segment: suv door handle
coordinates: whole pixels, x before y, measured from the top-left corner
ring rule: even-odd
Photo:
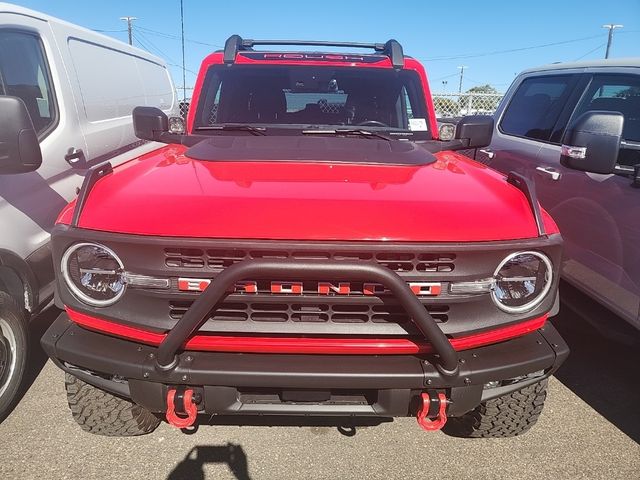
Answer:
[[[495,152],[489,148],[484,148],[486,149],[479,149],[479,153],[480,152],[486,155],[489,159],[493,159],[495,156]]]
[[[544,174],[551,177],[552,180],[556,181],[560,179],[561,177],[561,173],[556,169],[552,167],[536,167],[536,171],[540,174]]]
[[[64,158],[71,166],[75,166],[84,158],[84,154],[82,150],[83,149],[76,149],[75,147],[71,147],[68,151]]]

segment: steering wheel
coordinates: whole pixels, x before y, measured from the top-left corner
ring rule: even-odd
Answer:
[[[358,126],[373,126],[388,127],[390,126],[385,123],[380,121],[374,120],[368,120],[355,124]]]

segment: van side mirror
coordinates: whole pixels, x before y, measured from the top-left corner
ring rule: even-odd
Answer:
[[[455,139],[461,140],[464,144],[464,148],[479,148],[488,146],[491,142],[494,126],[494,121],[493,117],[485,115],[473,115],[462,117],[456,126]]]
[[[616,165],[621,142],[624,123],[624,118],[621,113],[609,111],[587,111],[578,118],[566,131],[563,138],[561,150],[561,164],[572,169],[595,173],[606,174],[612,173]]]
[[[20,98],[8,96],[0,96],[0,174],[14,174],[30,172],[38,169],[42,162],[42,157],[38,138],[26,106]]]

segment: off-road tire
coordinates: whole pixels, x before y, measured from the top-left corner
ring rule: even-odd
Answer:
[[[161,421],[148,410],[134,403],[93,386],[66,372],[65,383],[68,403],[74,419],[84,431],[94,434],[106,436],[135,436],[147,434],[153,432]]]
[[[536,423],[543,408],[547,392],[547,379],[544,380],[511,393],[482,403],[473,410],[459,417],[450,418],[443,429],[444,433],[451,436],[467,438],[501,438],[517,436],[526,432]]]
[[[0,379],[0,423],[10,413],[21,392],[22,380],[26,369],[29,347],[28,324],[23,311],[9,294],[0,290],[0,327],[3,331],[3,337],[10,336],[15,347],[15,351],[11,352],[5,359],[7,369]],[[0,339],[4,342],[5,348],[9,348],[9,341]],[[8,370],[10,366],[12,364],[12,371]],[[11,332],[4,332],[5,328]]]

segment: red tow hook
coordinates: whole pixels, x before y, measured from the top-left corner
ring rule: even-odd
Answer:
[[[444,393],[438,393],[439,407],[437,417],[429,420],[428,415],[431,402],[430,396],[428,392],[423,392],[421,395],[422,405],[416,416],[418,423],[423,430],[428,431],[436,431],[442,429],[447,422],[446,409],[447,403],[448,401]]]
[[[185,389],[182,398],[183,410],[187,417],[181,417],[176,413],[175,398],[177,392],[175,388],[168,389],[167,398],[167,404],[166,419],[169,424],[180,429],[191,427],[195,422],[197,415],[197,407],[193,400],[194,393],[192,389]]]

